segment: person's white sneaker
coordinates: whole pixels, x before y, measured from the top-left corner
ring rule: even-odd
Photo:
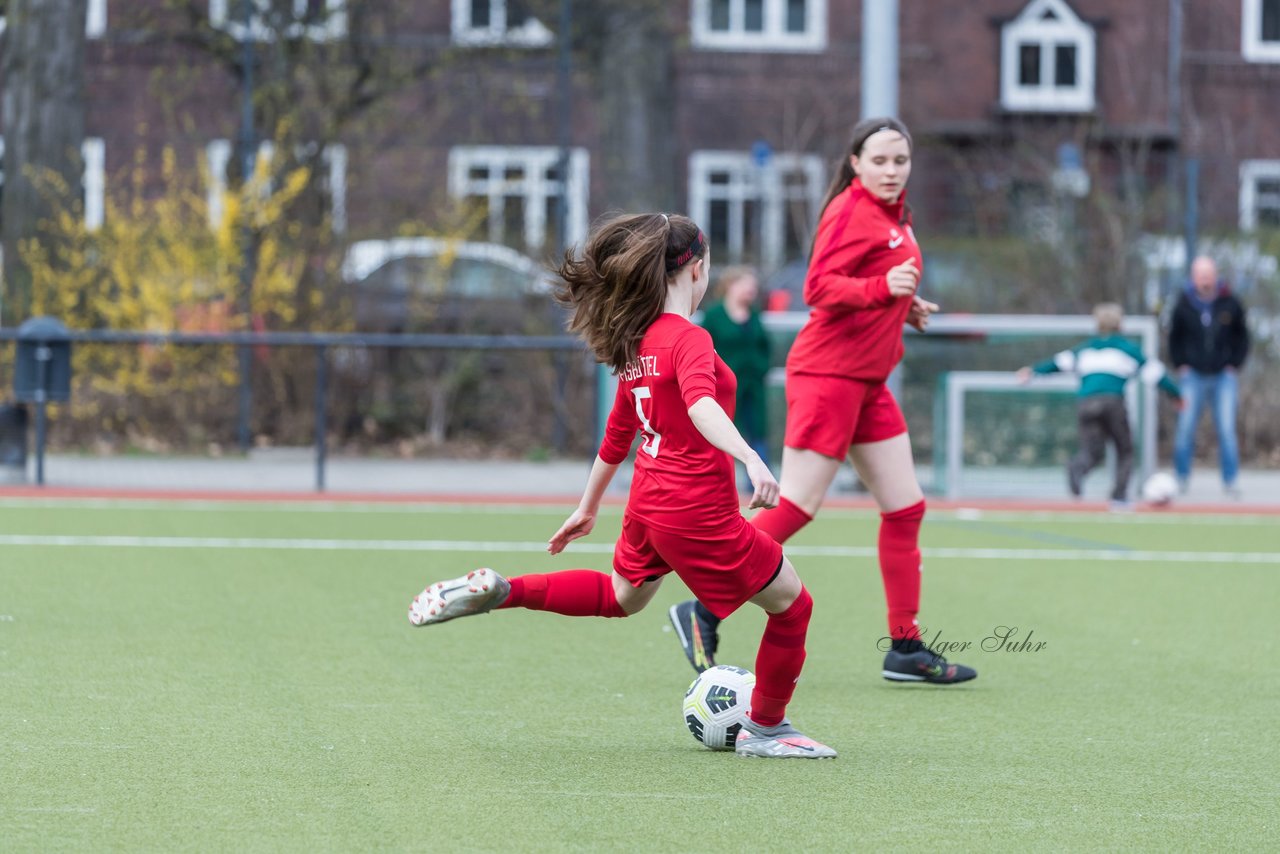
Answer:
[[[748,718],[739,731],[735,746],[735,753],[740,756],[778,758],[807,758],[811,759],[834,758],[838,755],[835,750],[804,735],[797,730],[785,719],[778,725],[771,727],[761,727]]]
[[[459,617],[488,612],[504,602],[510,593],[510,582],[491,569],[482,567],[454,580],[438,582],[428,587],[412,600],[408,613],[408,619],[415,626],[444,622]]]

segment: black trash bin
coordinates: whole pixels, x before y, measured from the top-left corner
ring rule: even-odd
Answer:
[[[19,326],[14,379],[14,390],[17,401],[32,403],[69,401],[70,397],[71,365],[71,343],[68,337],[68,329],[62,322],[50,317],[36,317],[28,320]]]
[[[70,399],[71,377],[71,342],[68,329],[61,321],[50,317],[36,317],[28,320],[19,326],[14,375],[14,393],[17,401],[34,404],[35,436],[35,482],[43,487],[47,413],[47,403],[52,402],[64,402]]]
[[[27,437],[28,418],[26,408],[20,405],[4,404],[0,406],[0,483],[21,483],[26,481]]]

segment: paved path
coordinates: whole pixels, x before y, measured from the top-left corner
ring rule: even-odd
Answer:
[[[316,465],[310,449],[273,449],[235,458],[196,458],[49,456],[45,462],[45,480],[49,494],[70,491],[104,494],[144,492],[223,493],[316,496]],[[398,460],[338,457],[329,459],[325,473],[325,494],[334,499],[349,496],[405,499],[450,496],[497,497],[576,501],[591,466],[586,459],[539,462],[488,460]],[[1238,481],[1243,497],[1237,500],[1224,494],[1216,471],[1204,467],[1194,472],[1189,493],[1178,498],[1177,505],[1246,509],[1251,507],[1280,508],[1280,470],[1243,470]],[[1003,478],[988,471],[977,495],[955,503],[1015,502],[1070,506],[1058,471],[1046,471],[1037,475]],[[847,466],[837,478],[830,500],[847,504],[867,503],[867,498]],[[1087,483],[1088,506],[1105,501],[1108,475],[1098,470]],[[35,488],[22,484],[21,472],[0,469],[0,485],[9,494],[35,492]],[[611,491],[616,498],[625,494],[631,471],[624,465]],[[926,490],[932,479],[932,468],[921,467],[920,476]],[[34,461],[29,461],[26,484],[34,483]],[[941,506],[945,503],[931,498],[931,503]]]

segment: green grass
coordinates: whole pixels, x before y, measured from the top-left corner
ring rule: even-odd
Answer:
[[[624,621],[575,619],[518,610],[417,630],[404,619],[408,601],[426,583],[483,564],[510,574],[582,566],[604,568],[621,518],[613,508],[580,552],[552,558],[523,546],[440,552],[433,540],[537,543],[552,533],[567,508],[314,507],[0,502],[0,847],[7,851],[390,851],[743,851],[1169,849],[1255,850],[1280,832],[1280,740],[1276,740],[1280,518],[983,514],[979,519],[932,511],[924,529],[926,568],[923,621],[931,637],[973,646],[951,657],[978,668],[978,681],[950,688],[890,685],[879,676],[884,617],[872,514],[831,510],[795,539],[792,559],[816,598],[807,665],[790,712],[801,729],[841,751],[833,762],[745,760],[700,748],[682,726],[679,701],[692,676],[666,624],[666,608],[687,594],[673,578],[646,612]],[[726,624],[720,661],[751,667],[763,619],[751,607]],[[1044,647],[1035,652],[982,649],[997,626],[1012,626]],[[224,538],[319,540],[313,548],[228,547]],[[215,538],[156,548],[155,537]],[[406,550],[371,550],[389,540],[414,541]],[[821,556],[822,547],[848,547],[843,556]]]

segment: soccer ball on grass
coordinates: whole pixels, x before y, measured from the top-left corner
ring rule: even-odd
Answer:
[[[695,739],[711,750],[734,750],[737,735],[746,718],[755,681],[754,673],[742,668],[719,664],[702,672],[691,684],[684,697],[683,712],[686,724]]]

